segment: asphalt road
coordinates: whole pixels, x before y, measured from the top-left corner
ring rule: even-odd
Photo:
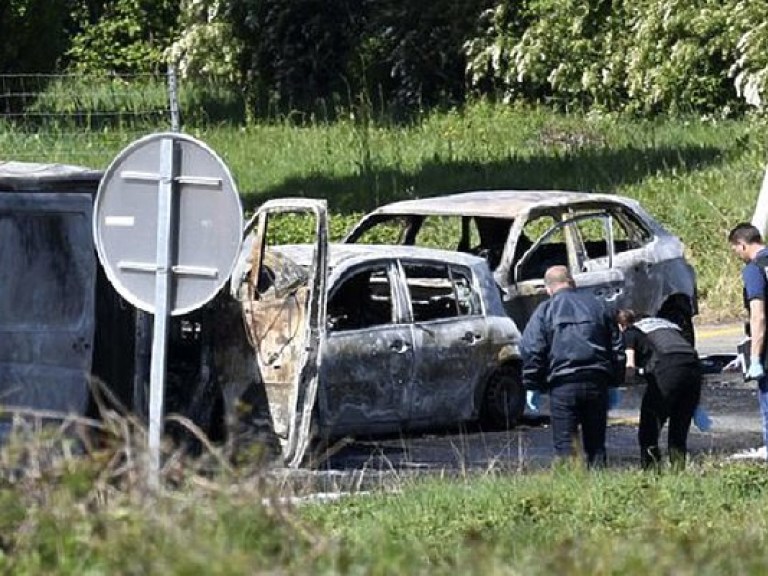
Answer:
[[[358,490],[399,481],[405,476],[425,474],[455,474],[534,469],[550,465],[553,457],[551,433],[548,423],[548,406],[544,395],[540,415],[528,414],[524,422],[511,430],[485,431],[475,426],[420,435],[341,441],[316,463],[315,470],[291,475],[292,479],[309,490]],[[744,383],[740,374],[710,374],[705,377],[702,405],[707,409],[713,424],[709,431],[701,431],[692,426],[689,441],[689,448],[692,459],[716,457],[725,459],[737,452],[761,446],[761,424],[754,385]],[[642,387],[625,388],[621,404],[610,412],[607,445],[610,466],[636,466],[640,463],[637,443],[637,423]],[[736,345],[742,338],[742,324],[731,324],[697,326],[697,348],[702,357],[735,354]],[[662,447],[667,442],[663,436]]]

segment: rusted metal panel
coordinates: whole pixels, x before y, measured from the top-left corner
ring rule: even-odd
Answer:
[[[320,350],[325,337],[325,313],[327,270],[327,209],[325,200],[294,198],[265,203],[247,225],[245,230],[252,230],[253,239],[245,245],[249,255],[239,260],[234,276],[240,283],[247,282],[247,286],[233,287],[233,291],[243,301],[245,318],[252,341],[257,350],[273,422],[282,443],[284,457],[289,466],[298,466],[302,461],[309,444],[321,362]],[[303,213],[315,216],[315,236],[312,263],[307,273],[296,274],[296,266],[276,255],[266,243],[270,214]],[[308,280],[302,285],[304,276]]]
[[[283,441],[287,441],[294,408],[291,401],[296,392],[295,387],[300,368],[299,364],[305,345],[306,307],[310,288],[304,286],[281,298],[273,298],[243,302],[243,312],[247,328],[257,356],[258,365],[269,401],[269,406],[275,428],[275,432]]]

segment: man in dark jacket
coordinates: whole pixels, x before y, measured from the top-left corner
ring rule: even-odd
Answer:
[[[687,439],[691,423],[701,395],[701,371],[697,352],[683,334],[679,326],[665,319],[652,317],[637,320],[633,311],[624,309],[617,313],[618,324],[624,335],[626,354],[627,378],[633,378],[636,368],[643,368],[647,386],[642,399],[638,434],[643,468],[656,468],[661,462],[661,453],[658,445],[661,429],[669,419],[668,440],[669,461],[675,469],[684,467],[687,451]]]
[[[523,383],[526,389],[548,391],[550,399],[551,422],[555,452],[558,458],[573,457],[579,425],[581,426],[582,442],[589,466],[602,466],[606,460],[605,443],[608,403],[608,388],[620,384],[624,369],[623,344],[620,332],[612,316],[597,299],[590,295],[575,291],[573,277],[565,266],[553,266],[547,270],[544,278],[546,289],[551,298],[538,306],[525,328],[521,344],[523,363]]]

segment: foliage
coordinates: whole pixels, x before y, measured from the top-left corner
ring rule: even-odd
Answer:
[[[179,4],[172,0],[109,0],[96,4],[83,0],[74,14],[80,30],[72,40],[72,45],[67,54],[70,69],[77,72],[118,74],[133,73],[155,73],[164,68],[163,52],[170,44],[176,32]]]
[[[367,92],[373,94],[377,89],[384,90],[383,100],[400,107],[413,110],[438,104],[445,105],[457,104],[464,100],[465,90],[464,70],[466,63],[462,47],[465,42],[476,33],[478,17],[492,2],[485,0],[458,2],[443,0],[420,4],[401,0],[389,0],[385,2],[367,1],[366,24],[360,44],[363,48],[361,58],[365,59],[361,68]]]
[[[168,61],[179,66],[182,77],[229,87],[238,99],[246,99],[250,118],[285,115],[302,120],[332,120],[350,113],[363,125],[371,118],[407,118],[432,108],[463,104],[470,94],[552,105],[562,110],[625,112],[646,117],[662,114],[726,117],[741,114],[748,105],[764,111],[767,87],[768,3],[742,0],[475,0],[461,2],[438,0],[421,5],[407,0],[141,0],[66,0],[52,4],[34,0],[7,0],[0,9],[0,71],[42,72],[68,70],[87,73],[143,73],[160,71]]]
[[[248,91],[252,109],[263,112],[274,107],[282,111],[314,111],[321,107],[320,101],[349,93],[351,80],[348,73],[348,63],[353,56],[354,40],[360,29],[361,3],[350,0],[236,0],[231,3],[230,19],[235,37],[240,41],[243,47],[238,68]]]
[[[485,28],[483,34],[467,43],[467,51],[470,61],[468,69],[473,84],[479,85],[490,76],[494,84],[502,89],[507,99],[532,98],[553,102],[565,108],[597,106],[610,109],[623,97],[623,87],[615,80],[622,75],[622,62],[613,55],[625,48],[623,4],[595,0],[580,2],[576,0],[529,0],[523,3],[503,2],[484,15]]]
[[[654,476],[630,470],[593,474],[569,467],[529,475],[472,477],[451,481],[428,481],[412,485],[396,494],[379,494],[306,509],[303,515],[317,524],[319,533],[328,533],[338,541],[339,556],[353,563],[365,557],[374,567],[380,559],[370,553],[370,543],[375,541],[394,572],[414,570],[413,566],[429,565],[430,573],[468,572],[482,574],[506,574],[510,565],[521,574],[644,574],[654,571],[677,574],[684,565],[684,573],[752,573],[765,562],[760,544],[768,498],[768,486],[755,465],[721,467],[706,465],[686,473]]]
[[[729,26],[738,33],[738,39],[736,47],[736,57],[729,71],[731,76],[735,77],[735,87],[739,95],[750,105],[764,110],[768,99],[768,45],[768,3],[745,0],[736,1],[728,14]]]
[[[287,497],[305,495],[315,489],[297,478],[251,470],[245,474],[230,468],[220,456],[216,467],[178,455],[169,455],[164,468],[165,489],[154,493],[147,491],[143,432],[134,422],[111,417],[100,425],[100,443],[63,434],[15,435],[0,451],[0,571],[11,574],[242,574],[246,573],[359,574],[613,574],[642,575],[657,571],[667,574],[760,574],[768,561],[763,542],[768,508],[768,479],[761,465],[702,461],[679,473],[650,474],[634,470],[612,469],[591,473],[573,465],[522,474],[490,470],[453,477],[394,478],[370,493],[348,495],[331,502],[288,503]],[[84,430],[85,423],[70,423],[59,430]]]
[[[47,0],[3,0],[0,4],[0,73],[45,73],[54,71],[60,58],[68,44],[68,35],[69,13],[75,0],[65,0],[52,3]]]
[[[524,3],[503,1],[485,15],[483,33],[467,43],[468,73],[475,86],[495,85],[507,99],[536,99],[553,103],[562,108],[623,110],[644,115],[697,113],[725,116],[741,111],[736,92],[754,94],[764,81],[766,60],[762,48],[765,37],[765,4],[732,0],[656,0],[624,1],[528,0]],[[735,84],[728,76],[738,74]]]
[[[444,0],[419,5],[403,0],[372,1],[329,0],[235,0],[229,18],[242,45],[241,75],[247,83],[254,110],[262,113],[274,109],[282,111],[296,110],[331,117],[339,102],[349,108],[363,103],[385,109],[416,109],[441,103],[462,101],[464,94],[464,59],[461,46],[474,30],[476,17],[488,1],[456,2]]]
[[[720,0],[677,0],[662,3],[657,0],[642,0],[630,3],[627,36],[631,41],[627,51],[626,74],[628,109],[646,113],[669,112],[675,114],[694,112],[728,114],[727,106],[735,100],[735,90],[727,75],[728,65],[735,46],[735,38],[728,26],[727,19],[733,3]]]
[[[181,4],[180,35],[166,51],[165,58],[177,67],[181,76],[188,79],[222,80],[231,87],[238,78],[238,60],[242,52],[242,45],[233,33],[233,23],[227,18],[226,5],[220,0],[183,0]]]

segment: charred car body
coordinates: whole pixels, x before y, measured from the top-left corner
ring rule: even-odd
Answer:
[[[363,218],[344,239],[349,243],[381,243],[434,246],[483,255],[487,260],[504,295],[504,307],[522,331],[535,306],[546,296],[543,280],[545,269],[558,263],[568,266],[575,278],[577,289],[589,291],[611,308],[628,307],[640,312],[665,317],[676,322],[693,338],[692,318],[697,312],[696,275],[684,257],[683,244],[645,211],[636,201],[621,196],[578,192],[490,190],[397,202],[380,207]]]
[[[226,438],[240,445],[252,439],[262,443],[265,431],[281,440],[284,458],[291,464],[300,464],[311,441],[339,436],[424,428],[479,419],[498,425],[513,423],[522,411],[524,397],[517,374],[519,332],[503,310],[496,286],[484,260],[470,255],[406,247],[327,246],[327,213],[323,201],[268,202],[254,219],[228,293],[223,291],[201,310],[174,318],[170,326],[166,387],[166,412],[182,413],[215,440]],[[123,300],[111,286],[98,263],[92,239],[93,203],[102,172],[69,166],[0,163],[0,376],[0,402],[7,411],[44,411],[49,415],[95,415],[93,381],[102,382],[120,408],[146,418],[151,330],[150,319]],[[282,212],[301,212],[315,219],[316,242],[308,246],[279,246],[266,241],[270,218]]]
[[[224,382],[248,381],[258,377],[264,385],[274,429],[289,461],[299,462],[312,438],[329,439],[347,434],[367,434],[426,428],[480,419],[497,426],[513,423],[522,412],[525,397],[518,378],[519,331],[504,312],[497,287],[483,259],[460,253],[409,247],[327,245],[327,216],[324,201],[296,200],[267,202],[254,218],[231,282],[232,296],[239,302],[252,350],[240,349],[243,357],[233,364],[231,354],[217,364]],[[277,214],[308,212],[316,219],[316,243],[304,245],[284,245],[268,243],[271,219]],[[259,374],[227,374],[227,366],[245,366],[256,355]],[[219,350],[227,350],[220,340]],[[235,341],[230,350],[240,348]]]
[[[96,258],[92,227],[94,200],[103,172],[74,166],[12,162],[0,162],[0,291],[0,401],[6,417],[16,412],[42,414],[55,418],[97,415],[96,399],[106,401],[110,407],[146,417],[152,326],[146,314],[139,313],[112,288]],[[221,396],[211,385],[212,365],[209,340],[201,328],[208,309],[175,320],[170,328],[167,391],[167,410],[184,414],[215,436],[221,427],[211,424],[223,416]]]

